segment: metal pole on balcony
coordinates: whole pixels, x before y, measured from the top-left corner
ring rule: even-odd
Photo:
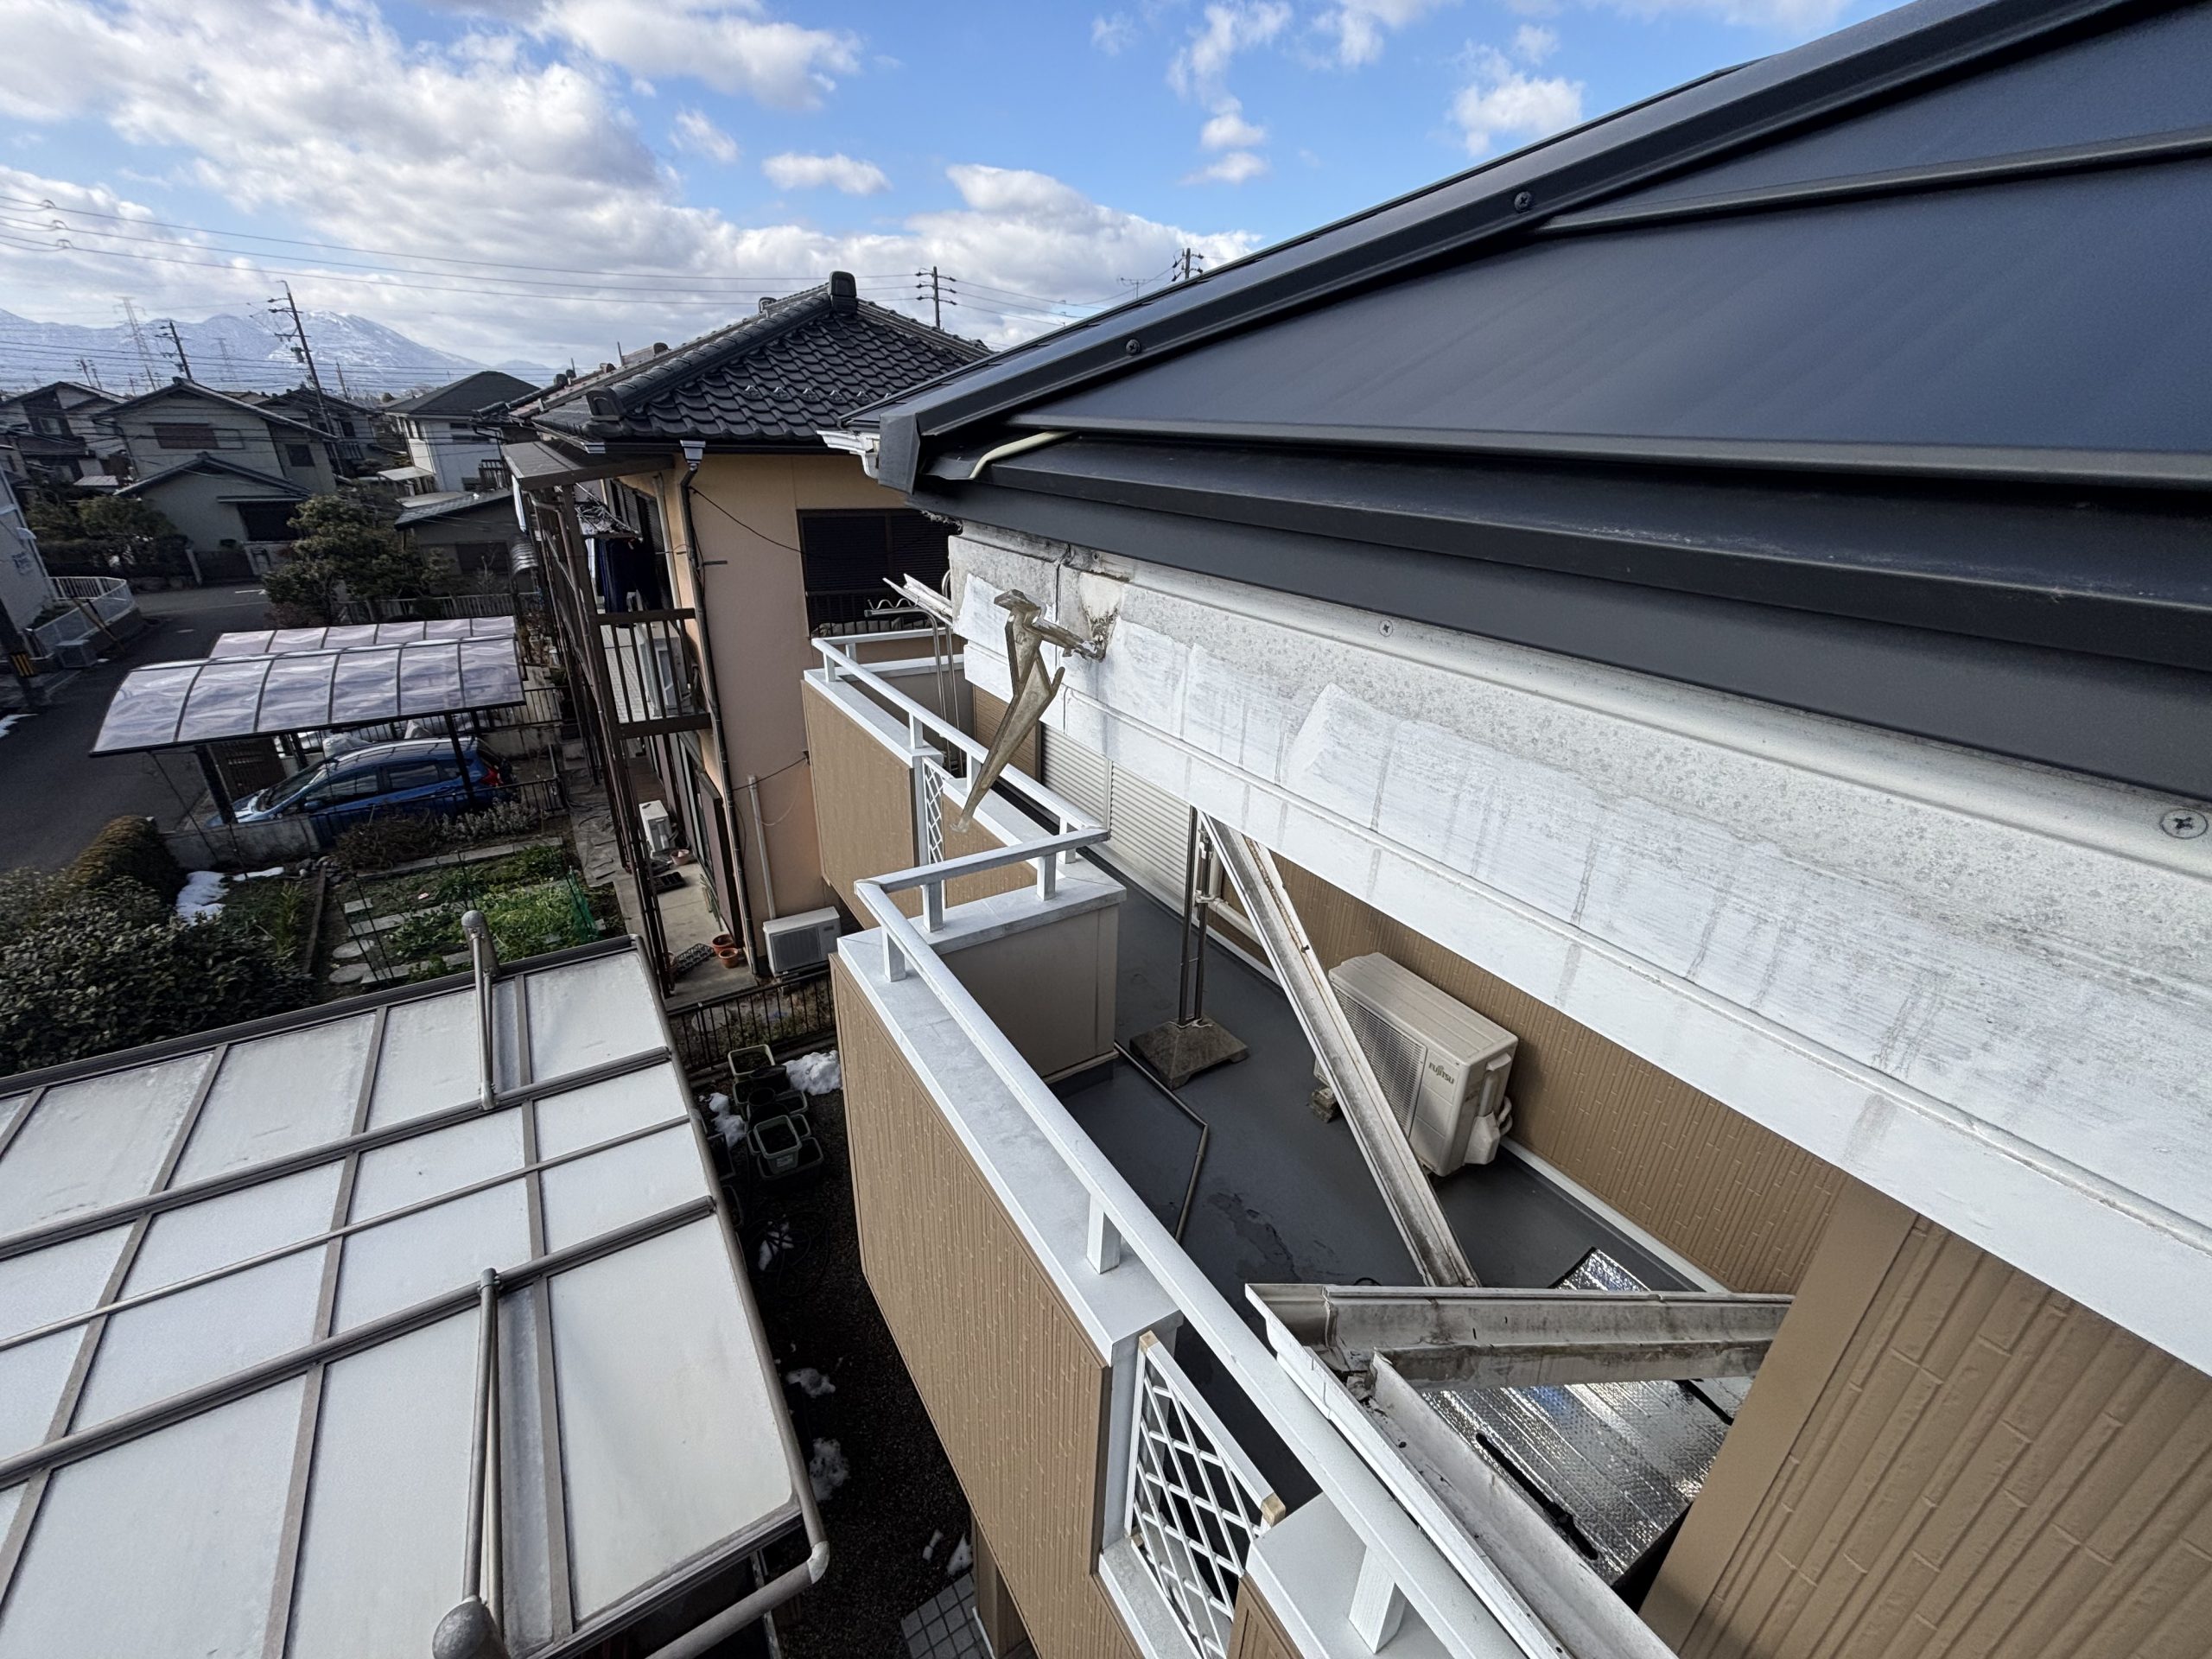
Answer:
[[[1192,1077],[1217,1065],[1243,1060],[1249,1054],[1247,1045],[1205,1015],[1205,969],[1211,909],[1220,899],[1220,873],[1215,849],[1192,809],[1186,846],[1185,891],[1179,937],[1180,959],[1177,1013],[1173,1019],[1135,1038],[1130,1046],[1173,1089],[1179,1089]]]
[[[480,804],[471,770],[469,758],[463,750],[454,715],[449,712],[442,716],[450,747],[459,770],[466,798],[471,809]]]
[[[209,746],[202,744],[194,747],[202,777],[213,798],[220,822],[227,826],[235,826],[237,820],[228,787]]]

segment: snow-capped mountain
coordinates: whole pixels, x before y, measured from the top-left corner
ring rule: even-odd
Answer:
[[[0,310],[0,386],[16,391],[62,378],[95,382],[113,394],[143,391],[179,372],[166,318],[141,318],[135,339],[129,323],[102,327],[41,322]],[[485,364],[424,345],[378,322],[352,314],[307,311],[302,316],[326,391],[367,400],[429,388],[486,367]],[[275,391],[304,383],[305,369],[276,319],[226,314],[195,322],[176,320],[174,325],[195,379],[216,389]],[[502,367],[543,385],[550,372],[505,363]]]

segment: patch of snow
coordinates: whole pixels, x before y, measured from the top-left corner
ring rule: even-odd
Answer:
[[[20,712],[0,715],[0,737],[3,737],[18,723],[27,716],[23,714]]]
[[[226,878],[220,873],[201,870],[188,873],[185,883],[175,901],[175,912],[179,918],[189,924],[218,918],[224,909],[222,897]]]
[[[964,1535],[948,1559],[945,1569],[947,1577],[956,1577],[973,1565],[973,1554],[969,1539]]]
[[[770,1226],[763,1237],[757,1256],[757,1270],[765,1271],[779,1258],[795,1249],[795,1241],[787,1223],[779,1222]]]
[[[727,1147],[734,1150],[745,1145],[748,1136],[747,1126],[743,1119],[730,1111],[731,1102],[726,1094],[716,1092],[709,1096],[705,1103],[713,1129]]]
[[[933,1559],[934,1553],[944,1536],[942,1529],[933,1531],[922,1553],[923,1559],[926,1563]]]
[[[785,1069],[790,1084],[803,1094],[810,1096],[823,1095],[842,1089],[842,1074],[838,1052],[833,1050],[802,1056],[785,1064]]]
[[[285,874],[285,866],[281,865],[263,869],[246,873],[234,879],[240,880],[245,880],[278,877]]]
[[[833,1440],[816,1440],[807,1468],[817,1503],[826,1501],[850,1476],[849,1465],[838,1442]]]
[[[812,1367],[803,1367],[787,1373],[785,1376],[786,1382],[798,1388],[810,1398],[819,1398],[836,1392],[836,1384],[820,1370]]]

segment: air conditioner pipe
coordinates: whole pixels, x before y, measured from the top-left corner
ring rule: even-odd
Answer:
[[[726,801],[735,787],[735,776],[721,720],[717,664],[712,645],[703,570],[691,500],[692,483],[704,454],[704,443],[695,440],[681,445],[686,469],[678,485],[687,560],[690,569],[694,613],[707,683],[710,730]],[[732,838],[734,886],[740,934],[745,939],[747,961],[757,974],[763,958],[765,945],[753,927],[743,848]],[[763,886],[773,918],[773,898],[766,878],[766,845],[760,846]]]

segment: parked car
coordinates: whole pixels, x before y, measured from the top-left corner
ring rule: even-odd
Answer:
[[[234,804],[235,818],[241,824],[307,816],[324,832],[335,835],[372,817],[405,813],[449,815],[510,798],[512,792],[502,772],[472,737],[459,744],[469,772],[466,785],[451,743],[443,739],[387,742],[333,757]]]

